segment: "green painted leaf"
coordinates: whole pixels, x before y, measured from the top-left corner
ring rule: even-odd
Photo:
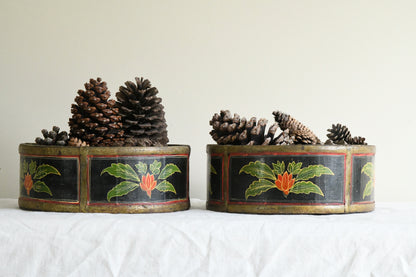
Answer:
[[[111,198],[123,196],[129,193],[139,187],[139,184],[133,182],[127,181],[123,181],[111,189],[107,194],[107,201],[110,202]]]
[[[41,164],[37,169],[35,174],[34,179],[41,179],[50,174],[61,175],[59,171],[54,167],[50,165],[45,164]]]
[[[25,175],[28,171],[28,164],[26,160],[24,160],[22,166],[21,164],[21,169],[20,174],[22,179],[26,178],[25,177]]]
[[[334,174],[329,168],[322,165],[311,165],[307,167],[300,170],[296,178],[296,180],[300,181],[301,180],[306,180],[310,179],[314,177],[318,177],[324,174],[329,175],[334,175]]]
[[[144,175],[147,173],[147,164],[143,163],[144,162],[139,162],[139,163],[135,165],[136,169],[138,170],[139,174]]]
[[[266,164],[259,161],[255,161],[257,162],[251,162],[248,164],[243,166],[239,172],[240,175],[243,172],[247,174],[249,174],[260,179],[265,178],[273,180],[277,179],[276,178],[271,168]]]
[[[159,174],[160,172],[161,164],[162,163],[156,160],[151,164],[150,165],[150,171],[155,175]]]
[[[293,168],[295,164],[295,162],[293,161],[289,163],[287,169],[288,173],[291,174],[293,170]]]
[[[210,167],[211,174],[213,174],[217,175],[217,171],[215,169],[212,165],[211,163],[211,169]]]
[[[35,174],[36,170],[36,163],[37,162],[33,161],[31,163],[30,161],[29,168],[29,174],[31,175]]]
[[[373,179],[370,179],[367,183],[364,190],[363,195],[363,200],[366,196],[370,196],[372,194],[373,190]]]
[[[282,175],[284,173],[285,169],[285,164],[282,160],[282,162],[277,161],[276,163],[272,163],[273,167],[273,171],[276,176],[278,175]]]
[[[181,173],[180,169],[174,164],[170,163],[171,164],[167,164],[162,170],[159,176],[157,178],[162,180],[167,178],[177,172]]]
[[[294,165],[292,174],[295,175],[299,174],[301,170],[302,166],[302,162],[299,162]]]
[[[121,178],[127,180],[140,182],[140,180],[138,176],[131,166],[127,164],[117,163],[112,163],[110,167],[105,168],[101,173],[102,176],[105,172],[117,178]]]
[[[176,191],[173,185],[169,182],[165,180],[164,180],[158,184],[155,188],[156,189],[162,192],[166,192],[168,191],[172,192],[176,194]]]
[[[313,193],[318,194],[322,196],[324,196],[324,195],[321,189],[315,184],[310,181],[299,181],[301,182],[296,182],[290,191],[290,193],[301,194],[308,194]]]
[[[273,188],[276,188],[276,185],[272,182],[268,180],[264,179],[259,179],[259,180],[252,182],[245,192],[245,198],[248,199],[248,197],[252,196],[253,197],[261,194]]]
[[[288,172],[294,175],[297,175],[300,171],[302,166],[302,162],[297,163],[293,161],[294,162],[289,163],[288,166]]]
[[[367,162],[364,166],[361,171],[361,173],[363,173],[369,177],[372,178],[374,177],[374,168],[373,163],[369,162]]]
[[[39,192],[43,192],[49,194],[51,197],[52,195],[52,193],[48,186],[43,182],[41,181],[36,181],[33,186],[34,191]]]

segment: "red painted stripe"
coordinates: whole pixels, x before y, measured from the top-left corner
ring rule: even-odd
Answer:
[[[23,197],[19,197],[22,199],[29,201],[38,202],[51,203],[56,204],[73,205],[79,205],[80,203],[79,201],[75,202],[64,201],[52,200],[39,199],[35,198]]]
[[[344,160],[344,180],[343,195],[344,193],[343,198],[343,202],[345,206],[346,203],[346,191],[347,193],[346,189],[347,191],[346,178],[346,159],[347,155],[345,153]]]
[[[80,156],[78,155],[43,155],[27,154],[20,154],[21,156],[38,157],[56,157],[60,158],[58,157],[71,158],[78,158],[79,160]]]
[[[187,173],[186,189],[186,199],[190,200],[189,199],[189,156],[188,154],[187,165],[187,171],[186,175]]]
[[[250,156],[269,155],[313,155],[346,155],[346,153],[342,153],[326,152],[282,152],[257,152],[255,153],[230,153],[230,156]]]
[[[375,156],[375,153],[362,153],[360,154],[352,154],[352,156]]]
[[[352,183],[353,179],[352,181],[353,167],[353,157],[354,155],[351,156],[350,167],[350,189],[349,187],[350,193],[350,203],[351,205],[353,201],[352,198],[353,198],[352,191]]]
[[[190,200],[188,199],[180,199],[182,200],[177,200],[162,202],[146,202],[128,203],[93,203],[87,202],[87,205],[90,206],[129,206],[148,205],[166,205],[176,203],[186,202]]]
[[[173,156],[188,157],[188,159],[190,155],[188,154],[149,154],[143,155],[140,154],[136,155],[87,155],[88,158],[93,157],[110,157],[114,158],[121,157],[125,158],[128,157],[152,157],[169,156]]]
[[[297,203],[277,202],[249,202],[233,201],[229,201],[229,204],[244,205],[270,205],[289,206],[296,206],[294,205],[302,206],[306,206],[310,205],[315,206],[320,205],[325,206],[329,206],[336,205],[334,206],[345,205],[342,203],[336,202],[316,203]]]
[[[207,201],[211,204],[216,204],[223,205],[225,202],[214,200],[209,200]]]
[[[87,155],[87,167],[86,171],[87,175],[87,206],[90,200],[90,175],[89,170],[90,172],[90,159]]]

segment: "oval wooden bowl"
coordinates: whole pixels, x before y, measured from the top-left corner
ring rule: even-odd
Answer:
[[[207,145],[208,161],[208,179],[207,210],[242,213],[273,214],[321,214],[366,212],[373,211],[375,207],[374,194],[374,172],[375,146],[361,145],[336,146],[318,145],[250,146],[215,145]]]
[[[190,205],[189,198],[189,161],[190,147],[186,145],[171,145],[163,147],[92,147],[46,146],[27,143],[19,145],[20,161],[20,188],[19,207],[23,209],[64,212],[85,212],[130,213],[170,212],[188,209]]]

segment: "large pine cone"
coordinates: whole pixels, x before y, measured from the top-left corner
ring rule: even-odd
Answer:
[[[331,142],[338,145],[351,144],[361,145],[365,145],[368,143],[365,143],[365,138],[359,136],[357,137],[352,137],[350,132],[348,128],[344,125],[342,125],[338,123],[339,124],[332,124],[332,128],[327,130],[329,132],[327,136]]]
[[[116,94],[117,100],[117,106],[119,109],[123,125],[125,140],[125,145],[132,146],[158,146],[165,145],[169,142],[167,135],[167,126],[165,118],[164,107],[161,103],[162,99],[156,96],[158,92],[157,88],[151,86],[150,81],[146,79],[135,77],[136,83],[129,81],[125,82],[125,86],[120,86],[119,90]]]
[[[123,132],[120,115],[118,115],[118,110],[115,106],[116,102],[113,100],[108,100],[110,96],[110,92],[107,87],[106,82],[102,82],[102,78],[97,78],[97,80],[90,79],[89,83],[85,84],[85,90],[78,90],[78,95],[75,99],[76,104],[72,104],[71,111],[73,115],[69,121],[70,131],[70,136],[72,137],[81,139],[91,146],[118,146],[123,144]]]
[[[249,121],[244,117],[242,118],[237,114],[232,115],[229,110],[222,110],[219,115],[217,112],[212,118],[209,124],[211,125],[213,129],[210,133],[213,139],[219,144],[223,145],[227,144],[236,145],[266,145],[273,144],[274,140],[274,136],[278,128],[277,124],[273,124],[268,130],[267,134],[265,134],[267,119],[259,119],[258,122],[254,116]]]
[[[277,123],[278,123],[280,128],[283,130],[289,129],[289,137],[294,137],[294,144],[319,144],[321,143],[319,139],[311,130],[295,119],[289,115],[276,110],[273,114]]]

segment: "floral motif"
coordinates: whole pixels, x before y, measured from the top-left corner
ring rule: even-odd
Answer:
[[[287,196],[289,193],[291,188],[293,187],[295,180],[296,179],[292,178],[292,174],[289,174],[288,176],[287,170],[283,175],[279,174],[278,177],[275,182],[277,188],[281,191]]]
[[[118,197],[126,195],[140,187],[144,191],[145,191],[149,198],[151,198],[152,191],[155,189],[161,192],[172,192],[176,194],[175,186],[168,181],[166,179],[175,173],[181,173],[180,169],[174,164],[170,163],[165,165],[165,167],[161,169],[161,162],[154,160],[153,164],[147,165],[146,163],[140,162],[134,166],[136,169],[135,171],[129,164],[117,163],[113,163],[102,171],[101,174],[107,173],[112,176],[126,180],[113,187],[107,194],[107,201],[110,202],[113,197]],[[138,176],[141,175],[141,178]]]
[[[31,175],[28,173],[26,173],[24,180],[24,186],[26,190],[28,196],[30,193],[31,188],[32,190],[33,185],[33,181]]]
[[[258,178],[258,180],[253,181],[245,191],[245,198],[254,197],[263,193],[271,189],[277,189],[283,192],[284,197],[287,197],[290,193],[299,194],[307,194],[314,193],[324,197],[324,194],[319,186],[308,180],[323,175],[335,175],[329,168],[322,165],[310,165],[307,167],[302,168],[302,162],[291,162],[286,167],[284,162],[276,161],[276,163],[272,163],[273,170],[268,164],[258,161],[247,163],[241,168],[239,173],[246,173]]]
[[[151,194],[152,190],[156,187],[157,183],[158,182],[154,180],[154,175],[149,175],[149,173],[148,172],[146,176],[142,176],[142,181],[140,184],[141,189],[146,192],[149,197],[150,198],[151,198]]]
[[[23,181],[23,185],[25,189],[28,196],[29,196],[32,189],[36,192],[41,192],[46,193],[52,196],[52,193],[49,187],[41,180],[45,177],[50,174],[61,175],[59,171],[54,167],[50,165],[46,164],[42,164],[38,166],[36,162],[32,160],[29,164],[25,159],[22,164],[20,175]]]

